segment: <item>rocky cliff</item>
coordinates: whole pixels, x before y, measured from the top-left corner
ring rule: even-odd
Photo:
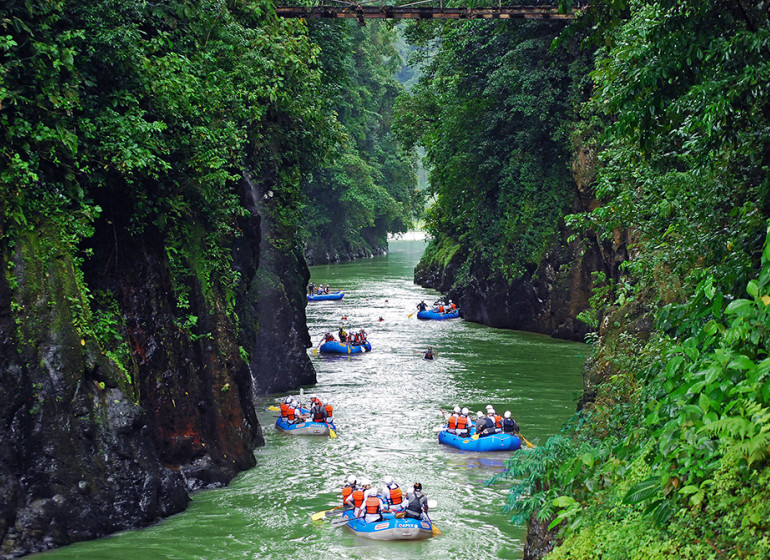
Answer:
[[[305,351],[310,343],[304,316],[304,287],[309,275],[299,249],[287,251],[276,246],[277,231],[260,189],[247,178],[240,185],[242,203],[248,211],[238,225],[242,232],[232,247],[233,265],[240,275],[232,297],[191,275],[182,287],[173,276],[163,232],[150,224],[139,234],[131,232],[132,202],[105,190],[97,201],[103,210],[82,262],[73,262],[70,251],[51,251],[45,220],[12,241],[3,235],[2,257],[6,275],[0,276],[0,512],[0,557],[12,558],[128,528],[141,527],[186,508],[191,490],[225,485],[237,472],[255,465],[253,449],[264,442],[253,406],[255,396],[315,382],[315,374]],[[180,312],[178,293],[184,287],[189,307]]]

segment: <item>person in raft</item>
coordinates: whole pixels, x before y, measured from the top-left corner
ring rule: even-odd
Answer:
[[[360,518],[363,514],[364,505],[366,500],[369,496],[376,495],[376,491],[372,490],[370,480],[366,478],[362,478],[360,481],[360,487],[353,491],[346,500],[345,503],[354,507],[354,516]]]
[[[363,508],[361,509],[363,520],[367,523],[375,523],[383,520],[382,512],[390,512],[386,503],[381,496],[385,494],[386,490],[384,489],[378,491],[375,487],[372,494],[366,497]]]
[[[357,483],[355,475],[349,474],[342,489],[342,497],[343,509],[347,510],[353,508],[353,505],[347,503],[347,500],[353,492],[357,490],[356,482]]]
[[[469,409],[465,406],[458,415],[456,429],[456,434],[461,437],[468,437],[470,434],[471,420],[469,416]]]
[[[344,330],[342,326],[339,327],[338,335],[340,342],[346,342],[347,340],[347,334],[345,330]]]
[[[321,400],[313,396],[313,404],[310,409],[310,418],[313,422],[320,423],[325,423],[327,420],[327,410],[322,404]]]
[[[383,489],[384,493],[384,497],[391,511],[397,513],[405,509],[406,505],[406,501],[404,498],[403,493],[399,485],[395,482],[391,476],[387,475],[383,477],[383,482],[385,486]]]
[[[480,438],[482,437],[494,434],[495,432],[495,424],[494,420],[485,415],[480,411],[478,411],[476,421],[476,432]]]
[[[506,433],[515,434],[519,432],[519,428],[515,420],[511,416],[511,411],[505,411],[502,423],[503,432]]]
[[[314,282],[310,282],[308,289],[308,294],[310,295],[314,295],[315,285],[315,283]]]
[[[423,355],[424,359],[430,360],[434,359],[434,356],[438,354],[433,350],[432,346],[429,346],[427,350]]]
[[[427,307],[427,305],[424,301],[424,300],[417,304],[417,309],[420,311],[426,311]]]
[[[404,514],[404,518],[421,519],[423,515],[428,513],[427,497],[422,494],[422,487],[421,483],[417,482],[414,485],[413,490],[407,494],[407,505]]]

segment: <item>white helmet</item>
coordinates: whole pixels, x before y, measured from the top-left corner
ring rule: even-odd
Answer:
[[[292,402],[292,398],[291,396],[287,396],[284,401],[286,404],[290,404]]]
[[[477,418],[482,418],[484,416],[482,412],[480,411],[478,411],[477,414]]]
[[[493,408],[489,408],[491,409],[488,409],[488,414],[493,415],[497,414],[496,413],[494,409]]]
[[[504,416],[506,418],[510,418],[511,416],[511,412],[509,411],[505,411]]]
[[[459,413],[461,412],[461,408],[459,406],[455,406],[454,409],[454,413]]]
[[[387,475],[383,477],[383,482],[386,486],[392,484],[393,482],[393,478],[389,475]]]
[[[356,484],[356,479],[355,475],[351,474],[347,476],[347,483],[352,485]]]
[[[371,486],[371,482],[368,478],[364,477],[360,480],[360,485],[363,486]]]
[[[466,417],[469,413],[469,409],[466,407],[465,406],[462,410],[462,414],[466,415]]]
[[[488,411],[493,408],[492,405],[488,404],[487,406],[486,404],[486,410]]]

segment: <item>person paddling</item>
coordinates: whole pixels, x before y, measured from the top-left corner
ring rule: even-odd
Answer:
[[[417,304],[417,309],[420,311],[426,311],[427,307],[427,305],[424,301],[424,300]]]
[[[427,350],[423,355],[424,359],[428,360],[432,360],[436,354],[434,351],[432,346],[429,346]]]
[[[511,411],[505,411],[504,416],[502,423],[503,433],[517,434],[519,432],[519,428],[515,420],[511,416]]]
[[[420,482],[414,483],[413,491],[410,491],[407,497],[407,504],[404,515],[405,518],[417,519],[421,519],[423,515],[428,513],[428,509],[427,498],[422,493],[422,486]]]
[[[350,474],[347,478],[345,484],[342,489],[342,500],[344,509],[352,509],[353,505],[346,502],[350,496],[357,488],[356,483],[356,479],[355,475]]]
[[[388,503],[390,510],[394,512],[399,512],[406,508],[406,501],[404,498],[403,493],[399,485],[395,482],[391,476],[387,475],[383,477],[385,497]]]

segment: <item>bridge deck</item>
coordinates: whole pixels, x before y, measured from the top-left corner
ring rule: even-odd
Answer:
[[[457,8],[414,6],[318,6],[314,7],[292,6],[283,6],[275,7],[278,17],[315,19],[328,18],[354,18],[359,20],[368,19],[545,19],[568,20],[576,18],[574,13],[559,13],[558,7],[542,6],[515,6],[511,7]]]

